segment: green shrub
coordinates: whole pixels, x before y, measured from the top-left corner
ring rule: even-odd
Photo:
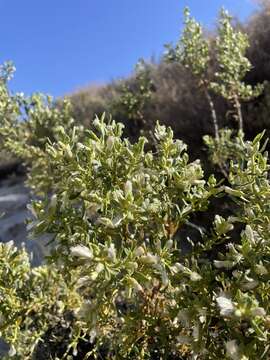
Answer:
[[[186,68],[177,62],[167,64],[162,57],[158,62],[149,65],[150,77],[153,83],[155,90],[144,106],[143,114],[146,121],[146,130],[153,129],[157,119],[168,126],[172,127],[176,138],[180,138],[188,144],[191,158],[205,157],[202,137],[206,134],[214,134],[211,116],[209,112],[209,104],[206,98],[202,87],[199,88],[197,83]],[[269,38],[270,34],[269,7],[269,2],[265,1],[263,6],[245,23],[238,26],[248,34],[250,46],[247,50],[247,57],[253,66],[250,72],[246,74],[244,79],[246,84],[254,86],[265,81],[269,81]],[[109,111],[111,102],[118,102],[122,93],[122,81],[115,80],[107,85],[99,87],[90,87],[71,95],[71,100],[74,106],[74,117],[78,123],[83,122],[88,125],[94,118],[95,114],[101,115],[105,111]],[[251,139],[266,128],[269,137],[269,119],[268,115],[269,107],[268,96],[270,90],[266,89],[259,98],[246,101],[241,104],[244,114],[244,130],[247,137]],[[216,108],[219,128],[224,126],[237,127],[236,114],[233,104],[229,106],[220,97],[211,91],[211,96]],[[134,123],[123,112],[113,111],[112,117],[125,124],[125,135],[132,139],[137,139],[145,126],[136,128]],[[208,35],[210,55],[214,53],[216,30]],[[125,85],[133,90],[137,88],[138,82],[131,76],[124,80]],[[210,62],[208,70],[209,77],[212,81],[218,64]],[[203,162],[208,165],[207,161]]]
[[[151,78],[150,66],[141,59],[137,64],[135,68],[135,77],[134,86],[130,86],[133,84],[127,83],[123,83],[121,88],[120,97],[115,99],[112,103],[109,110],[113,113],[120,114],[120,116],[127,117],[130,123],[129,126],[136,129],[141,129],[141,133],[149,127],[149,124],[147,124],[147,120],[144,113],[146,105],[148,104],[151,98],[154,87],[153,82]]]
[[[79,297],[75,290],[75,286],[71,280],[68,284],[64,282],[63,276],[59,273],[59,268],[44,265],[37,268],[31,269],[28,255],[24,249],[18,250],[11,242],[6,244],[0,244],[0,336],[6,340],[10,346],[10,350],[4,359],[31,359],[36,346],[48,329],[62,322],[68,323],[65,317],[67,312],[77,308],[80,304]],[[75,326],[72,332],[75,333]],[[72,341],[72,334],[69,341]]]
[[[23,161],[27,167],[32,168],[28,175],[29,183],[36,193],[44,194],[50,190],[50,171],[46,158],[45,148],[48,141],[51,142],[57,141],[63,131],[69,133],[73,132],[74,120],[71,115],[71,105],[69,101],[64,101],[59,109],[50,96],[46,96],[42,94],[34,94],[30,97],[26,97],[23,93],[13,94],[8,90],[8,80],[13,74],[14,69],[9,62],[2,67],[0,73],[0,132],[2,149]],[[80,130],[84,128],[81,125]]]
[[[77,294],[83,304],[75,310],[77,325],[82,333],[96,339],[94,353],[98,356],[99,347],[107,343],[109,358],[164,358],[197,355],[201,358],[212,359],[232,354],[231,358],[255,358],[259,354],[267,358],[268,351],[266,345],[269,341],[269,229],[269,207],[265,205],[269,195],[269,189],[267,157],[259,149],[260,135],[252,143],[243,141],[238,163],[232,161],[229,176],[230,186],[216,186],[213,176],[206,184],[199,162],[189,163],[183,143],[173,140],[171,131],[158,125],[155,135],[159,143],[157,154],[143,153],[144,138],[132,146],[127,140],[120,140],[121,127],[114,123],[106,125],[101,121],[95,121],[99,136],[91,132],[85,142],[77,144],[67,136],[61,143],[47,148],[47,156],[53,167],[54,195],[50,201],[36,201],[32,205],[36,219],[33,225],[36,233],[47,232],[56,237],[57,246],[51,256],[51,262],[55,262],[58,276],[62,275],[69,285],[76,283]],[[206,210],[209,199],[217,194],[228,194],[237,204],[237,212],[225,219],[216,214],[212,228],[202,235],[201,241],[193,244],[190,251],[184,255],[181,229],[194,212]],[[31,299],[36,286],[28,288],[24,283],[23,288]],[[231,234],[235,226],[238,236],[237,244],[232,242]],[[49,316],[47,305],[38,312],[40,316]],[[20,262],[9,267],[20,273]],[[52,305],[56,303],[58,296],[51,297],[46,287]],[[70,155],[66,150],[68,145],[74,150]],[[15,285],[8,284],[8,289],[14,289]],[[52,324],[53,319],[49,318],[47,326]],[[23,302],[27,309],[30,304]],[[20,277],[15,272],[15,280]],[[2,286],[7,286],[6,279]],[[34,321],[30,314],[29,321]],[[35,296],[37,303],[41,300]]]
[[[52,107],[40,97],[32,103],[23,96],[10,94],[7,87],[9,68],[2,75],[0,108],[1,132],[4,147],[29,163],[29,183],[40,198],[33,201],[30,207],[34,218],[28,225],[32,235],[47,234],[54,244],[46,265],[32,270],[24,250],[19,251],[10,244],[0,246],[0,334],[11,346],[8,358],[28,359],[38,356],[41,343],[48,341],[48,335],[58,333],[57,327],[69,329],[68,341],[65,333],[59,339],[59,349],[65,343],[65,351],[47,352],[51,358],[84,359],[227,359],[268,359],[270,354],[270,244],[269,240],[270,214],[269,200],[270,192],[268,156],[265,151],[266,143],[261,145],[263,134],[257,135],[253,141],[246,141],[240,124],[239,134],[227,129],[215,129],[215,138],[206,137],[212,161],[218,165],[225,178],[218,182],[213,175],[206,179],[199,160],[189,161],[186,144],[179,140],[175,140],[171,128],[157,124],[153,133],[155,148],[146,150],[147,139],[141,136],[135,143],[123,137],[123,125],[103,116],[93,121],[94,130],[73,127],[69,111]],[[233,98],[242,99],[241,89],[250,91],[250,97],[258,94],[241,81],[250,64],[245,59],[246,38],[239,33],[234,33],[227,15],[223,13],[220,28],[220,37],[225,30],[224,41],[239,40],[230,51],[238,54],[240,63],[230,67],[222,65],[228,57],[227,50],[219,46],[221,71],[213,82],[207,79],[208,50],[199,25],[186,13],[187,19],[184,37],[176,48],[179,58],[204,85],[207,93],[214,89],[231,101],[231,77],[235,78]],[[48,120],[52,121],[52,136],[44,135]],[[212,215],[211,208],[219,200],[225,204]],[[206,225],[196,221],[201,215],[209,218]],[[193,237],[187,228],[196,229],[197,237]],[[202,63],[196,63],[201,52],[205,59]],[[82,341],[86,344],[83,352],[79,352]],[[235,104],[238,118],[241,109]],[[25,114],[26,122],[20,121]]]
[[[104,112],[108,112],[111,108],[111,103],[115,101],[119,97],[120,87],[117,82],[113,82],[105,85],[93,85],[79,90],[69,95],[68,98],[71,104],[71,113],[75,120],[78,125],[82,125],[87,128],[91,127],[92,122],[95,116],[101,116]],[[61,104],[61,99],[59,99],[59,103]]]
[[[75,144],[68,136],[58,145],[48,147],[47,152],[54,171],[54,196],[50,201],[36,202],[32,204],[36,217],[34,229],[36,233],[49,232],[55,239],[57,247],[52,253],[50,262],[64,262],[63,275],[68,279],[72,270],[76,270],[79,287],[78,291],[83,300],[83,305],[77,314],[83,332],[96,338],[96,357],[100,346],[107,343],[109,358],[166,358],[196,355],[200,358],[213,359],[232,354],[231,358],[253,359],[260,354],[267,358],[268,351],[266,345],[269,341],[269,243],[268,236],[269,210],[267,204],[269,189],[267,155],[260,151],[260,135],[251,143],[239,139],[238,161],[231,161],[229,172],[229,183],[225,186],[216,186],[213,176],[206,183],[199,162],[189,163],[183,142],[173,140],[171,130],[158,126],[155,133],[159,146],[155,154],[143,150],[144,138],[132,146],[127,140],[121,140],[121,126],[113,122],[109,126],[96,119],[95,123],[99,135],[90,132],[84,143]],[[190,238],[191,250],[185,254],[183,246],[185,239],[180,231],[195,211],[206,211],[209,200],[216,195],[231,197],[238,209],[225,218],[217,214],[213,220],[213,226],[202,232],[201,240],[194,244]],[[66,146],[73,149],[72,156],[66,156]],[[238,241],[232,240],[236,231]]]

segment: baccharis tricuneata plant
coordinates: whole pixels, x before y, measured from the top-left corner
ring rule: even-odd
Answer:
[[[41,198],[32,202],[31,208],[34,218],[30,225],[32,234],[49,234],[55,245],[48,259],[49,264],[36,269],[30,269],[25,252],[6,244],[0,246],[0,334],[11,346],[6,358],[29,359],[34,357],[36,343],[44,341],[47,330],[54,327],[58,319],[71,329],[70,343],[62,358],[75,358],[79,341],[88,341],[88,347],[82,357],[99,359],[101,355],[108,359],[268,359],[270,355],[270,206],[269,164],[265,147],[260,145],[262,134],[258,135],[253,142],[245,141],[242,133],[232,141],[230,132],[219,133],[214,140],[218,143],[221,138],[226,173],[226,184],[216,183],[214,175],[206,180],[199,161],[190,162],[185,144],[179,140],[175,140],[171,129],[157,124],[154,135],[156,148],[152,151],[145,151],[146,138],[142,137],[134,144],[122,137],[122,125],[106,118],[95,119],[92,130],[72,128],[69,113],[64,109],[56,109],[40,98],[29,105],[23,96],[11,95],[6,86],[7,76],[1,82],[0,114],[2,139],[7,149],[27,160],[30,165],[29,183]],[[208,44],[203,40],[201,28],[186,12],[186,28],[178,56],[206,85],[211,86],[205,75],[209,59]],[[229,42],[232,53],[231,60],[238,61],[229,41],[239,40],[239,64],[233,66],[236,82],[234,89],[240,101],[243,95],[242,76],[249,65],[242,57],[247,41],[231,29],[229,18],[223,13],[219,37]],[[228,75],[221,75],[226,68],[225,64],[217,77],[217,84],[223,88],[221,95],[231,100],[232,84]],[[53,122],[54,135],[49,142],[41,142],[36,130],[49,119]],[[212,200],[222,197],[233,206],[214,214],[207,212]],[[228,55],[218,39],[221,64],[227,61]],[[205,215],[210,218],[205,229],[200,227],[200,217]],[[190,226],[197,231],[198,237],[188,230]],[[25,122],[21,122],[21,114],[26,114]],[[72,322],[64,316],[72,313]],[[26,105],[27,113],[20,111]],[[64,126],[58,126],[64,118]]]

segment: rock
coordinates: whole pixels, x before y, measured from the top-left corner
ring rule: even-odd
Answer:
[[[24,184],[25,178],[22,176],[13,176],[1,181],[0,186],[0,242],[6,242],[13,240],[16,246],[21,247],[23,243],[31,256],[31,264],[36,267],[42,263],[45,253],[43,245],[38,240],[29,239],[27,235],[25,220],[28,218],[32,217],[26,206],[30,201],[30,193]],[[0,338],[0,360],[9,350],[9,346],[4,340]]]
[[[5,341],[0,338],[0,359],[5,355],[6,355],[10,348],[9,346]]]
[[[44,255],[44,246],[37,240],[30,239],[27,234],[26,227],[26,219],[32,217],[26,206],[30,201],[30,192],[24,184],[25,178],[22,176],[14,176],[4,180],[0,184],[0,242],[7,242],[13,239],[15,246],[21,247],[23,243],[31,256],[31,262],[33,266],[41,265]]]

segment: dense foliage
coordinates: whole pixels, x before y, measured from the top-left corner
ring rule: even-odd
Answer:
[[[257,359],[268,359],[270,354],[270,244],[269,240],[270,218],[270,196],[269,165],[262,132],[252,141],[245,141],[240,101],[250,97],[256,97],[263,88],[246,86],[242,79],[251,66],[245,55],[247,37],[232,27],[230,18],[225,12],[221,12],[216,58],[221,68],[214,79],[208,77],[210,55],[201,27],[186,10],[185,30],[176,47],[169,49],[169,59],[188,67],[198,84],[204,88],[215,137],[205,137],[213,164],[217,166],[217,174],[206,177],[199,160],[189,160],[186,145],[180,140],[175,140],[172,129],[158,123],[151,135],[151,146],[146,148],[147,140],[144,136],[133,142],[123,136],[123,125],[105,116],[95,118],[91,129],[74,126],[68,101],[63,107],[56,107],[50,99],[37,95],[27,98],[21,94],[12,95],[6,83],[13,69],[9,64],[1,70],[0,93],[0,131],[3,147],[24,160],[28,167],[28,184],[38,196],[29,207],[33,216],[28,226],[31,236],[47,234],[53,247],[45,265],[31,270],[26,251],[15,249],[11,243],[0,245],[0,334],[11,346],[6,358],[23,359],[39,358],[46,347],[46,358],[113,359]],[[127,117],[132,121],[139,116],[152,91],[149,80],[143,77],[139,80],[145,82],[137,93],[125,87],[122,99],[129,113]],[[229,129],[221,129],[217,119],[213,91],[232,103],[239,123],[239,132]],[[207,217],[209,221],[202,223],[199,217]]]
[[[24,249],[18,250],[12,243],[0,244],[0,335],[10,344],[10,349],[7,355],[7,358],[27,359],[31,357],[39,340],[44,334],[49,327],[55,326],[62,322],[71,323],[67,316],[67,306],[70,311],[75,308],[80,304],[78,296],[75,291],[75,286],[71,280],[68,284],[64,282],[63,277],[55,267],[49,267],[45,265],[34,269],[30,268],[29,257]]]

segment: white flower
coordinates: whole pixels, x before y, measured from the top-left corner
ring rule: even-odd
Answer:
[[[200,276],[197,272],[193,272],[193,270],[190,274],[190,280],[196,282],[194,281],[198,281],[202,279],[201,274]]]
[[[57,195],[55,194],[53,195],[52,196],[50,202],[50,206],[52,209],[56,209],[55,208],[57,204]]]
[[[139,284],[137,280],[133,278],[129,278],[129,281],[133,288],[136,292],[143,292],[143,287]]]
[[[234,276],[237,280],[238,279],[242,276],[242,272],[237,270],[235,270],[232,272],[233,278]]]
[[[78,245],[71,247],[70,251],[72,256],[78,257],[86,259],[91,259],[93,258],[93,254],[91,250],[87,247],[83,245]]]
[[[240,359],[239,354],[239,348],[237,344],[236,340],[230,340],[232,341],[228,341],[225,346],[226,346],[227,355],[232,359],[234,360],[238,360]]]
[[[266,315],[266,313],[264,309],[265,308],[259,307],[255,307],[257,308],[252,309],[252,315],[254,316],[258,316],[262,317]]]
[[[123,217],[119,215],[117,216],[116,217],[112,219],[112,223],[115,228],[119,226],[123,220]]]
[[[251,245],[255,245],[256,242],[255,239],[254,233],[251,227],[249,226],[251,225],[246,225],[246,227],[244,231],[244,233],[251,244]]]
[[[214,266],[217,268],[222,268],[231,269],[234,265],[235,267],[235,262],[228,260],[221,261],[219,260],[214,260]]]
[[[128,180],[127,180],[124,186],[124,191],[126,195],[132,194],[132,182]]]
[[[96,271],[99,273],[103,271],[104,269],[104,265],[102,263],[98,263],[96,267]]]
[[[174,243],[172,239],[171,239],[167,241],[165,245],[165,246],[168,250],[172,248]]]
[[[267,275],[268,273],[268,271],[265,266],[261,264],[257,264],[255,267],[255,272],[260,275]]]
[[[8,354],[10,357],[14,357],[16,354],[16,350],[13,344],[12,346],[11,344]]]
[[[141,246],[139,246],[135,251],[135,256],[138,257],[142,256],[145,252],[143,247]]]
[[[91,276],[91,280],[93,280],[93,281],[97,279],[98,275],[104,270],[104,265],[102,263],[98,263],[96,267],[94,272],[92,272],[90,278]]]
[[[78,288],[83,286],[88,282],[89,282],[90,279],[89,276],[84,276],[80,278],[79,278],[76,284]]]
[[[95,339],[97,336],[97,331],[94,327],[90,332],[89,336],[90,334],[90,343],[93,343]]]
[[[186,270],[186,267],[179,263],[175,263],[171,268],[172,272],[175,273],[181,272]]]
[[[108,150],[111,150],[112,149],[115,142],[115,138],[114,136],[110,136],[107,138],[106,145]]]
[[[163,286],[166,287],[167,287],[169,283],[169,279],[166,271],[164,269],[161,273],[161,277]]]
[[[16,249],[18,248],[14,247],[14,242],[15,241],[11,240],[7,242],[6,241],[5,245],[7,249],[8,250],[10,250],[13,246],[15,250]]]
[[[216,300],[218,305],[220,309],[220,314],[223,316],[230,316],[234,312],[235,308],[231,300],[231,299],[228,298],[224,296],[218,296]]]
[[[116,250],[114,244],[110,244],[109,249],[108,247],[107,254],[108,258],[112,261],[115,261],[116,257]]]
[[[206,321],[206,310],[207,309],[203,308],[201,310],[200,308],[200,313],[199,320],[201,323],[205,323]]]
[[[86,148],[86,146],[79,142],[77,144],[77,148],[78,150],[82,150]]]
[[[157,264],[158,260],[159,260],[158,256],[153,255],[149,253],[146,254],[148,255],[142,256],[140,257],[140,261],[146,264]]]

